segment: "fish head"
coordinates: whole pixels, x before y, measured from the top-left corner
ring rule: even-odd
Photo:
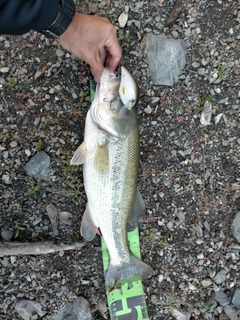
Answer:
[[[106,68],[104,70],[100,79],[100,83],[97,85],[95,97],[90,110],[92,118],[97,127],[108,135],[116,137],[125,136],[127,131],[129,131],[132,123],[130,119],[134,117],[131,110],[138,100],[138,87],[135,80],[127,70],[126,68],[122,67],[122,75],[119,77],[113,72]],[[122,92],[120,96],[120,91]]]
[[[120,98],[123,103],[124,107],[130,110],[138,103],[139,99],[139,90],[138,85],[136,81],[129,71],[123,66],[121,68],[121,79],[119,87],[119,94]]]

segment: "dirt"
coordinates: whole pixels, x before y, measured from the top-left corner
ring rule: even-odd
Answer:
[[[229,299],[229,304],[240,317],[239,312],[230,301],[239,285],[240,250],[232,233],[232,222],[240,207],[239,149],[240,71],[239,1],[185,1],[185,7],[173,26],[165,25],[174,1],[143,1],[143,5],[136,11],[132,10],[139,2],[112,1],[96,13],[107,17],[117,26],[119,16],[126,6],[130,5],[129,20],[133,22],[124,29],[118,28],[123,54],[121,63],[136,77],[140,88],[140,100],[137,107],[141,136],[141,152],[139,176],[139,187],[146,204],[146,217],[139,227],[142,259],[155,270],[155,275],[144,282],[149,319],[174,319],[173,310],[178,309],[187,317],[188,311],[192,319],[227,319],[223,305],[213,299],[213,294],[218,289],[223,291]],[[79,232],[81,220],[86,204],[81,167],[73,170],[68,164],[74,151],[82,141],[86,114],[90,104],[89,84],[90,74],[88,66],[61,49],[56,41],[46,40],[42,35],[31,32],[23,36],[0,36],[0,68],[10,67],[7,73],[0,72],[0,151],[1,161],[0,174],[10,176],[11,183],[7,184],[2,180],[0,184],[0,229],[13,231],[13,241],[28,242],[47,240],[68,243],[82,240]],[[109,319],[109,312],[102,312],[98,306],[99,301],[106,303],[100,236],[80,250],[36,256],[22,256],[1,258],[0,319],[20,319],[14,308],[15,299],[24,297],[40,301],[47,313],[42,319],[49,319],[77,296],[82,296],[88,300],[96,320]],[[164,33],[169,36],[176,30],[179,37],[187,42],[189,59],[182,78],[172,87],[156,86],[152,84],[144,50],[139,49],[143,36],[149,31]],[[50,179],[46,181],[35,180],[25,174],[24,166],[38,150],[46,151],[51,157]],[[53,237],[51,225],[46,212],[46,205],[52,202],[59,210],[73,213],[72,225],[58,224],[59,236]],[[203,127],[199,122],[205,100],[210,100],[213,110],[211,125]],[[226,275],[220,281],[216,277],[223,269]],[[214,116],[224,113],[219,123],[215,123]],[[214,72],[218,75],[219,82],[211,82]],[[88,0],[83,6],[83,11],[88,12]],[[135,20],[141,23],[140,29],[135,25]],[[203,284],[206,279],[210,280],[209,285]]]

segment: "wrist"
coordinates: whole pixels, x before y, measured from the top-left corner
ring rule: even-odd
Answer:
[[[73,17],[75,13],[75,5],[73,1],[74,0],[59,0],[59,10],[56,18],[50,26],[46,29],[41,31],[44,35],[50,38],[57,38],[66,31],[66,30],[72,21]]]

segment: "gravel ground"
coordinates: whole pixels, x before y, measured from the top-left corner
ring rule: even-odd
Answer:
[[[240,312],[232,302],[235,290],[240,287],[240,246],[232,235],[231,224],[240,206],[239,152],[240,148],[239,126],[240,98],[240,2],[232,0],[186,0],[184,9],[173,26],[169,27],[165,23],[175,1],[160,0],[150,1],[113,1],[84,1],[83,9],[86,14],[90,10],[102,16],[107,16],[117,27],[120,14],[125,11],[129,14],[127,25],[123,28],[118,28],[118,34],[123,50],[122,63],[134,74],[139,83],[141,96],[137,111],[141,130],[141,162],[139,178],[139,186],[146,203],[146,219],[140,226],[140,236],[143,260],[155,269],[155,276],[144,282],[150,319],[200,319],[238,319]],[[17,37],[0,35],[0,154],[1,158],[0,207],[0,230],[12,230],[16,236],[13,241],[32,242],[53,239],[52,227],[45,208],[51,202],[61,211],[70,212],[73,216],[71,226],[60,223],[58,227],[59,234],[55,239],[60,242],[81,241],[79,226],[86,205],[81,169],[72,171],[68,164],[73,153],[82,140],[85,116],[90,104],[88,66],[60,48],[57,43],[33,32]],[[35,256],[0,257],[0,319],[20,319],[14,307],[15,299],[23,297],[39,301],[47,314],[41,319],[50,319],[77,296],[84,296],[89,302],[96,320],[109,319],[106,307],[104,280],[101,264],[100,237],[79,250]],[[170,36],[187,41],[189,61],[178,83],[172,87],[156,86],[152,85],[144,51],[144,35],[149,32]],[[23,167],[38,150],[45,150],[51,157],[50,179],[46,181],[36,180],[26,175]],[[213,109],[212,124],[204,127],[199,122],[205,100],[211,101]],[[214,120],[220,113],[224,114],[218,123]]]

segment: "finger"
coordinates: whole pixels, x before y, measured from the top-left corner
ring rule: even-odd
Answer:
[[[106,67],[110,69],[110,70],[114,72],[116,69],[121,59],[122,55],[122,51],[120,46],[117,40],[110,46],[106,46],[108,50],[108,56],[106,62]]]
[[[99,83],[100,82],[100,78],[104,69],[104,68],[101,62],[99,55],[97,53],[97,57],[96,55],[95,60],[93,59],[92,63],[90,65],[90,69],[95,81],[95,82]]]
[[[106,48],[105,47],[101,47],[99,50],[99,54],[100,60],[103,66],[104,66],[106,58]]]

